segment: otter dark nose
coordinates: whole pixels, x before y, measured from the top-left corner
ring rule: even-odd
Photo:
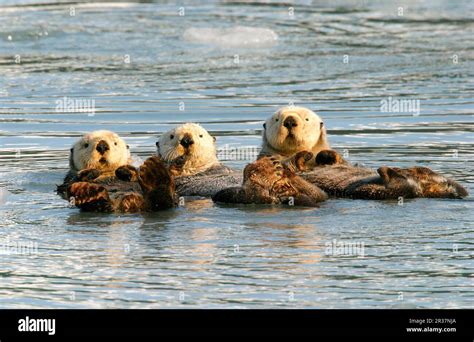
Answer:
[[[106,141],[102,140],[97,144],[96,149],[102,156],[107,150],[109,150],[109,146]]]
[[[290,116],[285,119],[283,125],[289,130],[290,130],[294,127],[297,127],[297,123],[294,117]]]
[[[180,143],[183,147],[187,148],[193,144],[194,144],[192,137],[186,134],[181,140]]]

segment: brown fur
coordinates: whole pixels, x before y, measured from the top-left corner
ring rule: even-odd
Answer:
[[[412,167],[403,169],[394,167],[380,167],[376,172],[372,169],[350,165],[344,161],[335,151],[328,150],[319,152],[315,159],[317,166],[310,171],[301,173],[301,177],[324,190],[329,194],[336,197],[347,197],[357,199],[389,199],[425,197],[430,198],[461,198],[468,195],[467,191],[459,184],[425,167]]]
[[[317,206],[318,203],[326,199],[327,195],[317,187],[307,182],[296,174],[290,167],[281,163],[277,158],[269,157],[263,157],[253,163],[247,165],[244,170],[244,179],[241,187],[228,188],[220,191],[212,197],[215,202],[231,203],[256,204],[290,204],[306,206]]]
[[[66,189],[64,197],[72,200],[72,204],[84,211],[107,212],[133,212],[154,211],[172,208],[176,206],[177,202],[173,177],[166,166],[159,157],[151,157],[145,161],[139,170],[130,165],[120,167],[113,174],[95,169],[82,170],[73,179],[65,179],[65,183],[57,188]]]

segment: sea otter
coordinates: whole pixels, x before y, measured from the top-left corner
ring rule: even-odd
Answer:
[[[176,191],[181,196],[193,196],[210,197],[221,189],[242,184],[242,173],[231,169],[220,163],[217,158],[215,139],[204,128],[197,124],[193,123],[186,123],[162,134],[156,144],[157,148],[157,153],[166,163],[173,164],[179,159],[180,167],[173,168],[173,173],[175,177]]]
[[[321,151],[329,148],[326,132],[323,122],[319,116],[309,109],[302,107],[289,106],[281,108],[265,121],[262,136],[262,148],[259,157],[270,156],[274,157],[278,156],[283,160],[290,158],[298,152],[306,151],[311,152],[315,155]]]
[[[281,162],[278,158],[272,157],[263,157],[246,166],[243,172],[243,184],[239,187],[229,187],[218,192],[212,197],[213,201],[223,203],[260,204],[287,204],[291,205],[315,207],[322,201],[326,200],[327,196],[322,190],[300,177],[289,167]],[[300,152],[297,157],[292,157],[296,164],[301,164],[301,158],[308,162],[312,156],[312,152]]]
[[[318,153],[314,160],[315,167],[308,170],[303,162],[295,167],[304,172],[299,175],[309,182],[321,188],[331,196],[338,197],[346,197],[356,199],[366,199],[375,200],[424,197],[429,198],[462,198],[468,195],[468,191],[458,183],[439,174],[426,167],[418,167],[402,168],[382,166],[376,171],[368,168],[351,165],[343,160],[335,150],[325,150]]]
[[[102,130],[86,134],[70,149],[70,169],[62,184],[58,186],[57,191],[63,198],[70,200],[72,204],[84,211],[107,212],[130,212],[153,211],[171,208],[177,204],[173,177],[169,168],[159,157],[152,157],[146,160],[138,170],[130,165],[130,154],[128,145],[116,133]]]

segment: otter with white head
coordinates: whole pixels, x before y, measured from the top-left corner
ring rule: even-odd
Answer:
[[[193,123],[185,123],[162,134],[156,144],[158,154],[166,163],[176,163],[178,160],[181,168],[174,168],[175,181],[177,193],[182,196],[191,196],[210,197],[223,188],[234,185],[240,185],[242,181],[242,177],[241,172],[237,172],[220,163],[217,157],[216,143],[216,139],[212,136],[200,125]]]
[[[315,155],[322,150],[329,149],[329,144],[327,140],[325,125],[319,116],[309,109],[302,107],[289,106],[281,108],[270,117],[266,121],[263,125],[264,129],[262,137],[262,148],[259,157],[268,156],[280,156],[281,159],[290,158],[298,152],[306,151],[311,152]]]
[[[351,165],[342,158],[336,151],[330,150],[325,129],[320,117],[310,110],[302,107],[284,107],[278,111],[265,122],[264,126],[262,150],[259,158],[269,155],[277,156],[297,171],[308,171],[300,174],[302,178],[317,186],[333,196],[363,199],[395,199],[399,197],[413,198],[418,197],[430,197],[461,198],[467,196],[467,191],[459,184],[438,174],[427,168],[421,167],[414,167],[406,169],[382,167],[375,171],[371,169]],[[315,157],[308,161],[294,157],[305,152],[311,152]]]
[[[122,138],[113,132],[105,130],[99,130],[86,134],[77,141],[70,150],[69,164],[71,173],[76,173],[85,169],[99,169],[102,173],[113,172],[119,167],[131,163],[131,157],[129,147]]]
[[[60,195],[82,210],[101,212],[129,212],[152,211],[170,208],[176,206],[176,199],[173,178],[167,166],[157,157],[153,157],[146,160],[139,170],[130,165],[131,159],[128,144],[114,132],[101,130],[86,134],[77,141],[70,150],[70,156],[69,160],[70,168],[62,184],[58,186],[57,191]]]
[[[199,174],[213,168],[223,166],[218,162],[215,141],[217,140],[209,134],[204,128],[197,124],[191,123],[185,123],[161,135],[158,142],[156,143],[158,155],[165,161],[170,161],[175,160],[180,157],[184,159],[185,163],[179,173],[179,176],[187,176]]]

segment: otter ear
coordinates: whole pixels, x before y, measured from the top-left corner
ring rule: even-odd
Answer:
[[[216,137],[214,136],[212,136],[214,142],[216,142]]]
[[[160,148],[160,145],[158,140],[155,144],[158,149]]]
[[[322,129],[324,125],[324,122],[321,121],[320,124],[320,129]]]
[[[263,128],[266,129],[266,123],[263,123]]]
[[[127,143],[126,148],[129,149],[129,145]]]

